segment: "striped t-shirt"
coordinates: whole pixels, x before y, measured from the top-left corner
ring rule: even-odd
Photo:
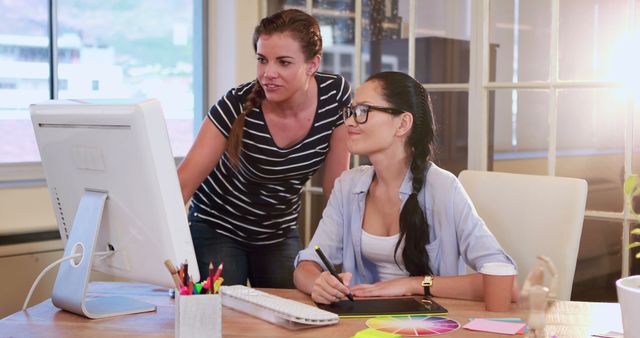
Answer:
[[[342,76],[318,72],[315,77],[318,87],[318,103],[313,123],[307,135],[293,146],[282,148],[276,145],[269,131],[261,108],[257,107],[248,113],[245,120],[240,166],[236,171],[232,168],[227,151],[223,154],[218,164],[193,195],[189,221],[208,224],[218,232],[241,241],[256,244],[269,244],[284,240],[291,229],[295,229],[301,205],[301,192],[304,184],[322,164],[328,152],[332,131],[344,122],[339,110],[350,102],[350,86]],[[252,81],[231,90],[214,105],[209,112],[208,117],[227,139],[234,121],[242,110],[243,103],[256,84]]]

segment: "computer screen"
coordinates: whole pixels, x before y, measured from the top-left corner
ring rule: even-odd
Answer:
[[[176,265],[186,261],[196,267],[196,260],[180,190],[175,164],[161,107],[156,99],[139,101],[125,100],[53,100],[30,106],[32,121],[61,237],[65,243],[65,256],[81,253],[82,256],[61,263],[54,289],[52,299],[56,306],[91,318],[127,313],[127,304],[91,304],[84,299],[91,269],[138,281],[170,287],[174,286],[171,276],[163,263],[168,258]],[[193,281],[198,281],[200,277],[197,268],[189,269]],[[110,256],[94,257],[94,252],[114,251]]]

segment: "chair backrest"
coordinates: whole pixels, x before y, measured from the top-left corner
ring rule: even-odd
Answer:
[[[558,271],[558,286],[557,295],[558,299],[566,300],[570,299],[585,210],[587,191],[587,182],[583,179],[466,170],[460,173],[459,179],[474,204],[477,211],[507,253],[513,257],[518,265],[519,274],[518,281],[521,287],[530,270],[537,264],[537,255],[548,256],[554,263]]]

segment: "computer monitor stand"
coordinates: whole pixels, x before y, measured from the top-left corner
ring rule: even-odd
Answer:
[[[71,232],[64,250],[64,257],[76,254],[82,254],[81,257],[62,262],[55,282],[52,297],[53,304],[59,308],[83,316],[94,319],[137,313],[155,311],[157,306],[130,298],[120,297],[107,297],[89,300],[85,298],[90,275],[92,269],[94,252],[105,205],[107,201],[107,193],[86,190],[79,203]]]

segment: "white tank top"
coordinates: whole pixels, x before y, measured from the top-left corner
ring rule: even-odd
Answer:
[[[368,234],[363,228],[361,240],[362,255],[368,260],[376,265],[381,282],[382,281],[409,276],[408,270],[406,271],[402,257],[402,253],[404,246],[404,239],[401,243],[397,252],[397,260],[400,267],[396,264],[393,256],[394,250],[399,237],[399,233],[392,236],[379,236]]]

